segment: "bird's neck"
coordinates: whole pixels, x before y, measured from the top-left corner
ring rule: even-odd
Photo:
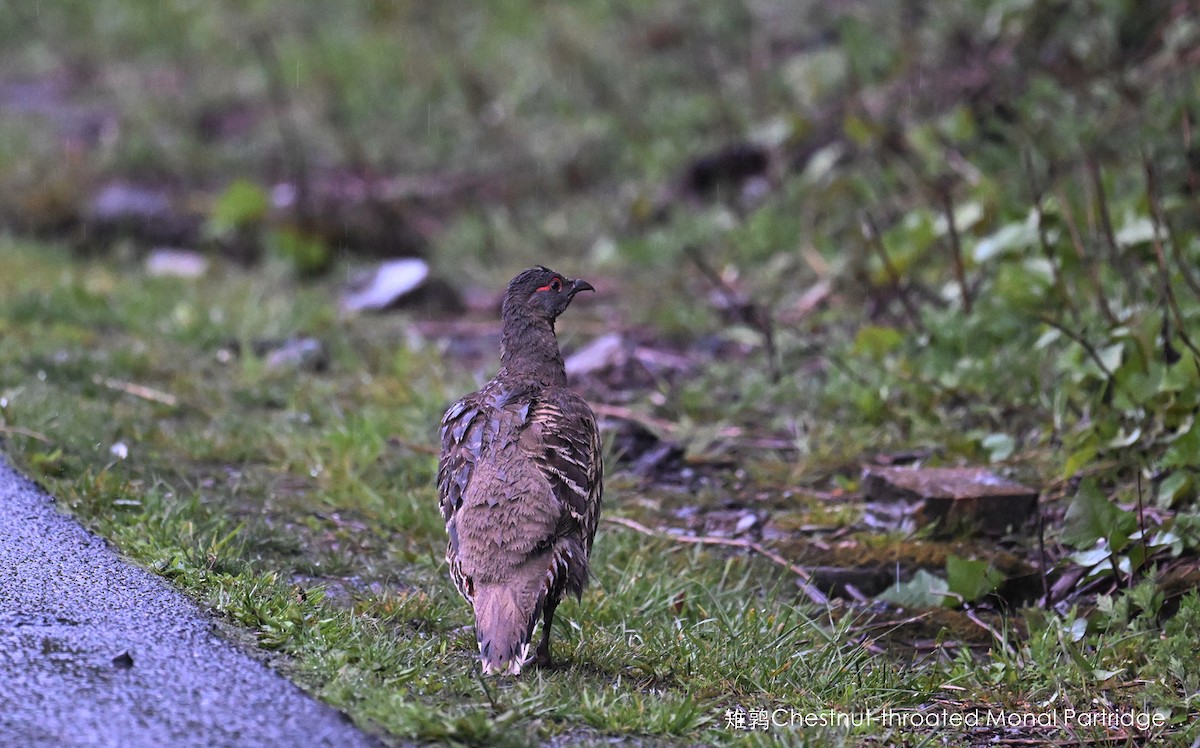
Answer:
[[[504,316],[501,350],[501,365],[509,377],[534,381],[544,385],[565,386],[567,381],[564,364],[558,345],[552,322],[541,318],[513,314]]]

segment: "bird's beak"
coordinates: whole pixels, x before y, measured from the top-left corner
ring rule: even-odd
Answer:
[[[587,290],[588,291],[595,291],[594,287],[587,282],[581,279],[577,279],[572,282],[571,290],[573,295],[581,291]]]

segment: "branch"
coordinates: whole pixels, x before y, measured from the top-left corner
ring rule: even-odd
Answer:
[[[798,585],[809,599],[819,605],[829,605],[829,598],[812,584],[811,575],[804,569],[790,562],[782,556],[757,542],[742,539],[707,536],[676,535],[651,529],[635,521],[622,517],[605,517],[606,522],[624,527],[645,535],[665,539],[676,543],[685,544],[722,546],[739,548],[751,551],[762,556],[799,577]]]
[[[175,407],[178,403],[178,398],[174,395],[142,385],[96,375],[93,378],[93,382],[138,398],[163,404],[170,407]]]
[[[1131,292],[1131,298],[1139,297],[1140,285],[1138,281],[1138,274],[1131,269],[1125,255],[1120,249],[1116,239],[1107,203],[1107,198],[1103,183],[1101,169],[1094,157],[1087,157],[1086,162],[1086,168],[1090,178],[1093,191],[1093,196],[1096,200],[1102,234],[1106,241],[1110,254],[1110,261],[1114,269],[1121,275],[1125,277]]]
[[[686,255],[725,299],[729,309],[743,322],[759,332],[763,339],[767,357],[769,374],[773,382],[779,382],[781,377],[774,335],[774,326],[769,314],[761,305],[749,300],[727,283],[720,276],[705,260],[698,250],[693,245],[684,249]]]
[[[1038,320],[1051,326],[1058,330],[1085,349],[1088,354],[1105,375],[1109,382],[1113,382],[1114,374],[1107,367],[1093,346],[1080,334],[1075,332],[1056,320],[1046,315],[1039,315]]]
[[[1187,324],[1180,308],[1171,283],[1170,271],[1167,265],[1165,254],[1159,235],[1161,226],[1154,169],[1148,155],[1143,154],[1143,162],[1147,185],[1147,194],[1151,209],[1153,229],[1152,236],[1155,256],[1159,271],[1167,310],[1164,310],[1164,315],[1169,311],[1175,316],[1178,335],[1184,344],[1193,353],[1195,365],[1200,369],[1200,352],[1187,334]],[[1170,342],[1165,340],[1164,345]]]
[[[1028,149],[1021,149],[1031,198],[1034,204],[1037,220],[1037,232],[1040,246],[1043,254],[1051,269],[1054,284],[1062,302],[1066,304],[1073,321],[1078,322],[1079,318],[1079,311],[1068,290],[1060,268],[1061,263],[1057,261],[1056,254],[1048,238],[1044,219],[1043,190],[1039,187],[1035,173],[1032,152]]]
[[[1162,228],[1170,244],[1173,258],[1178,266],[1180,276],[1193,294],[1200,298],[1200,283],[1192,274],[1190,265],[1182,255],[1181,243],[1175,236],[1174,232],[1162,206],[1161,194],[1158,187],[1156,173],[1148,157],[1144,155],[1145,161],[1148,199],[1152,217],[1156,225],[1156,236],[1158,225]]]
[[[0,425],[0,433],[8,433],[27,437],[46,444],[51,444],[52,442],[50,438],[39,432],[16,426],[12,426]]]
[[[913,326],[921,332],[925,331],[916,308],[908,293],[908,288],[903,284],[898,270],[895,266],[887,252],[878,225],[870,212],[864,211],[862,222],[862,231],[870,246],[874,248],[879,256],[886,272],[900,299]]]
[[[1119,321],[1109,305],[1102,284],[1096,262],[1089,261],[1084,248],[1080,231],[1075,219],[1074,213],[1065,190],[1060,185],[1056,192],[1056,197],[1070,236],[1077,258],[1088,273],[1094,288],[1099,308],[1110,325],[1114,327],[1118,325]]]
[[[947,222],[949,233],[955,273],[960,289],[965,313],[969,315],[972,309],[972,304],[969,287],[966,280],[960,240],[953,213],[953,206],[949,189],[939,189],[943,209]]]

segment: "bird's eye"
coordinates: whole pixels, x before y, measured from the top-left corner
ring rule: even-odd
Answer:
[[[560,278],[555,277],[549,285],[551,290],[556,293],[562,290],[562,282]]]

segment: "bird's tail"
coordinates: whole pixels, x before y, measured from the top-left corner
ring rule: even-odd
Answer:
[[[528,657],[531,638],[541,606],[525,598],[523,585],[515,584],[496,583],[477,585],[474,597],[476,632],[484,674],[498,674],[519,675]]]

